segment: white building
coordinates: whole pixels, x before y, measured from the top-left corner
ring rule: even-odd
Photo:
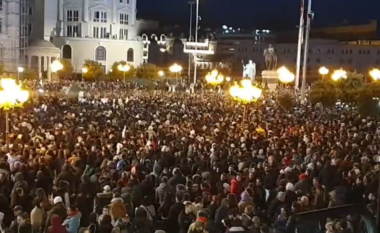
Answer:
[[[31,28],[31,32],[30,37],[32,41],[28,57],[29,65],[41,72],[49,70],[49,65],[53,60],[57,58],[57,50],[61,59],[70,59],[76,72],[80,72],[85,60],[94,60],[100,62],[106,71],[117,61],[126,61],[130,64],[137,66],[143,62],[143,44],[141,38],[137,36],[141,28],[152,26],[145,21],[140,21],[136,19],[136,0],[32,0],[32,15],[30,16]],[[40,46],[44,43],[44,47]]]
[[[24,62],[25,49],[26,49],[28,40],[27,35],[28,28],[27,19],[29,9],[28,8],[27,0],[0,0],[0,63],[4,66],[4,70],[10,72],[16,72],[18,66],[22,66]]]

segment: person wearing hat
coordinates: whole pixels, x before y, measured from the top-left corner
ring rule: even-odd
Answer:
[[[18,232],[19,225],[17,220],[17,216],[20,216],[18,215],[22,214],[23,210],[22,206],[18,205],[14,207],[13,210],[14,215],[16,218],[15,220],[13,220],[9,228],[13,230],[14,232]]]
[[[103,188],[103,192],[99,193],[98,192],[96,198],[96,202],[95,211],[99,214],[101,214],[104,207],[109,205],[110,204],[113,197],[113,192],[112,194],[111,188],[109,185],[105,185]]]
[[[63,220],[67,218],[67,210],[63,203],[62,197],[58,196],[56,196],[53,200],[53,208],[47,213],[47,217],[45,225],[45,229],[44,232],[49,232],[47,231],[51,224],[51,219],[53,215],[58,215],[61,220]]]

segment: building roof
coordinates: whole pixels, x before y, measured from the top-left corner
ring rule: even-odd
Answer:
[[[33,40],[29,41],[29,47],[33,47],[48,48],[56,48],[56,46],[50,42],[42,39],[35,39],[37,40]]]

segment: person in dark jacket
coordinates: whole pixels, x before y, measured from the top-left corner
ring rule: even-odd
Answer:
[[[169,184],[170,186],[175,187],[179,184],[185,185],[186,183],[186,178],[182,175],[180,170],[178,169],[180,168],[175,168],[174,170],[173,168],[173,172],[174,176],[173,177],[169,179]]]
[[[52,209],[47,213],[47,217],[46,221],[45,228],[44,232],[47,233],[49,232],[48,229],[50,227],[53,220],[52,219],[53,215],[57,215],[61,221],[62,221],[67,218],[67,212],[66,208],[63,203],[62,198],[59,196],[58,196],[54,198],[53,203],[54,204]],[[54,221],[58,221],[56,218]],[[62,224],[62,223],[63,222],[59,223]]]
[[[195,221],[196,217],[193,212],[191,208],[191,203],[189,202],[187,203],[185,203],[185,209],[184,207],[178,217],[178,224],[180,229],[180,233],[187,233],[189,226]]]
[[[111,216],[109,215],[105,215],[102,219],[97,230],[97,233],[110,233],[112,230],[113,229]]]
[[[178,223],[178,217],[183,209],[184,209],[184,205],[182,202],[182,196],[181,196],[177,194],[176,199],[176,203],[171,206],[169,211],[169,215],[168,217],[169,221],[173,223],[170,227],[169,233],[177,233],[179,230],[179,225],[174,223]]]

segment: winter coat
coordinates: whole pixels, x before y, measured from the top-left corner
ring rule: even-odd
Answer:
[[[48,233],[68,233],[67,229],[63,226],[61,225],[62,223],[62,219],[58,216],[60,215],[55,214],[53,215],[52,215],[50,223],[51,226],[48,227]]]

